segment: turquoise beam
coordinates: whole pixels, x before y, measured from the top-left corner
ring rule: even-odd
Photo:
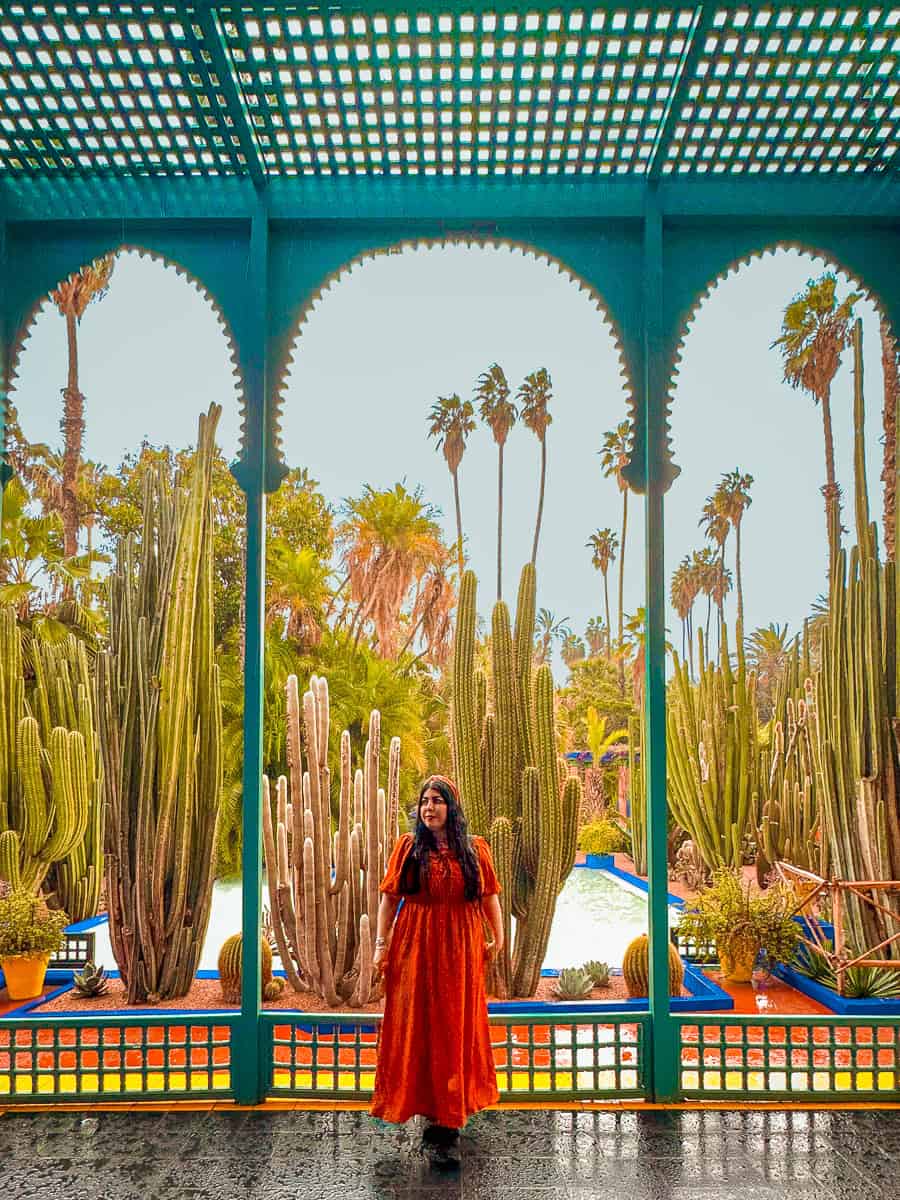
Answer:
[[[253,315],[249,344],[240,348],[246,394],[245,453],[232,470],[246,497],[246,553],[243,774],[242,921],[243,943],[240,1017],[234,1047],[233,1078],[235,1098],[241,1104],[258,1104],[266,1093],[265,1068],[261,1053],[261,961],[258,947],[261,935],[262,879],[261,780],[263,763],[264,633],[266,510],[265,478],[266,474],[268,259],[268,215],[261,199],[251,220],[247,303]]]
[[[647,434],[645,444],[647,486],[645,496],[646,531],[645,552],[646,591],[645,668],[646,737],[643,749],[647,805],[650,958],[649,967],[649,1004],[651,1019],[651,1095],[655,1102],[669,1102],[678,1098],[678,1044],[669,1002],[668,955],[666,737],[665,646],[665,585],[663,505],[666,431],[666,377],[662,336],[663,226],[655,189],[649,189],[644,231],[644,361]]]

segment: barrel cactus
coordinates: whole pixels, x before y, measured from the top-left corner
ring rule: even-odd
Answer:
[[[629,998],[646,997],[649,993],[649,940],[647,934],[642,934],[631,941],[624,954],[622,969]],[[671,996],[677,997],[681,995],[684,979],[684,966],[675,946],[669,943],[668,948],[669,970],[669,992]]]
[[[242,933],[237,933],[228,938],[221,947],[218,958],[218,970],[223,998],[226,1003],[237,1004],[241,1002],[242,945],[243,939]],[[285,986],[283,979],[272,977],[272,951],[265,938],[260,938],[262,995],[264,1000],[274,1000],[280,996]]]
[[[556,985],[552,992],[554,996],[562,1000],[580,1000],[590,997],[594,984],[591,976],[584,970],[580,968],[568,968],[561,971]]]

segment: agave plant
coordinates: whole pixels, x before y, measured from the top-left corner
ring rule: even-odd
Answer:
[[[98,966],[90,959],[85,964],[81,972],[73,975],[73,990],[77,992],[80,997],[89,998],[104,996],[107,991],[108,978],[105,968]]]
[[[582,970],[591,980],[594,987],[608,987],[610,983],[610,971],[608,963],[592,960],[584,964]]]
[[[555,988],[553,992],[554,996],[562,1000],[581,1000],[589,997],[594,986],[593,978],[582,968],[568,968],[561,971]]]

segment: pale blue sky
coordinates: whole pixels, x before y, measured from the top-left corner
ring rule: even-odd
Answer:
[[[452,486],[443,458],[426,438],[426,414],[439,394],[470,396],[478,374],[496,359],[515,389],[528,372],[545,365],[553,378],[553,423],[548,433],[548,480],[540,548],[538,601],[581,633],[590,615],[601,612],[602,588],[584,545],[594,528],[621,525],[621,499],[613,481],[601,478],[597,454],[604,432],[625,416],[625,398],[611,331],[585,292],[546,263],[508,249],[449,247],[379,257],[345,277],[321,299],[305,327],[288,384],[284,417],[285,452],[291,465],[306,465],[335,505],[368,482],[377,487],[423,483],[427,497],[441,509],[448,540],[454,536]],[[703,501],[724,471],[737,467],[754,475],[753,502],[744,523],[744,578],[747,628],[775,620],[797,628],[824,583],[825,537],[820,487],[824,476],[821,414],[808,398],[782,385],[779,355],[768,347],[779,331],[781,308],[825,264],[788,250],[754,262],[721,284],[700,310],[687,341],[676,388],[672,426],[675,452],[683,471],[667,498],[667,570],[702,541],[697,523]],[[81,380],[87,399],[86,455],[112,466],[144,436],[182,446],[195,438],[197,414],[215,400],[224,404],[219,440],[229,458],[237,449],[239,418],[224,338],[211,307],[184,279],[155,261],[128,254],[118,260],[108,297],[88,310],[80,330]],[[21,361],[15,399],[28,437],[56,444],[66,364],[64,322],[48,305],[39,316]],[[480,578],[480,610],[488,615],[494,592],[496,532],[496,449],[487,428],[478,427],[459,471],[469,560]],[[531,552],[539,465],[539,443],[526,429],[516,428],[506,447],[504,593],[513,602],[519,569]],[[882,384],[876,320],[870,304],[860,304],[865,327],[870,495],[880,521],[880,417]],[[852,498],[852,378],[845,365],[832,388],[837,467],[848,500]],[[643,498],[630,497],[625,609],[632,613],[643,601]],[[615,624],[615,578],[610,579]]]

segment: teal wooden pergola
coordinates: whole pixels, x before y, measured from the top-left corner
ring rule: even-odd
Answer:
[[[819,252],[863,282],[894,329],[900,329],[900,6],[842,3],[592,4],[471,0],[414,5],[393,0],[325,3],[8,3],[0,3],[0,339],[4,401],[34,314],[49,290],[88,260],[116,248],[137,246],[182,268],[207,292],[223,321],[241,384],[244,438],[234,472],[247,498],[247,547],[244,805],[244,929],[260,927],[260,798],[265,505],[285,473],[278,420],[286,368],[306,311],[327,284],[354,262],[413,243],[509,243],[547,257],[594,294],[612,320],[627,375],[634,432],[627,481],[646,503],[647,675],[647,772],[652,949],[649,1029],[643,1094],[664,1101],[693,1093],[680,1056],[684,1025],[668,1010],[667,965],[663,497],[678,472],[667,437],[670,390],[687,324],[700,300],[733,266],[776,246],[795,245]],[[259,960],[245,954],[242,1009],[233,1026],[233,1095],[252,1103],[270,1090],[270,1031],[260,1013]]]

